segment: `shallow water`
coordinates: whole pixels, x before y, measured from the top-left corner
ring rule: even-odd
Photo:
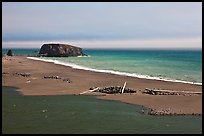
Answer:
[[[83,57],[55,58],[52,59],[67,63],[71,63],[90,68],[101,70],[110,70],[119,72],[123,72],[136,75],[139,77],[146,76],[150,77],[157,78],[172,80],[179,80],[197,83],[202,83],[202,50],[192,50],[194,51],[188,50],[133,50],[128,49],[120,50],[94,50],[88,49],[83,51],[91,57]]]
[[[117,134],[126,133],[131,134],[169,134],[180,133],[185,134],[192,133],[202,133],[202,116],[153,116],[141,113],[141,106],[137,106],[123,103],[115,101],[108,101],[96,99],[96,97],[92,96],[65,95],[61,96],[25,96],[21,95],[12,87],[2,87],[2,132],[5,133],[52,133],[52,134],[56,133],[63,134],[61,133],[82,134],[100,134],[104,133]]]

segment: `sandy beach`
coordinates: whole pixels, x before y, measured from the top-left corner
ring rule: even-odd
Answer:
[[[78,94],[88,90],[92,87],[122,86],[123,86],[124,82],[128,82],[126,87],[138,90],[144,90],[145,88],[156,89],[170,90],[177,91],[185,91],[202,92],[202,85],[197,85],[171,82],[154,80],[146,79],[141,79],[133,77],[122,76],[111,74],[88,71],[76,69],[71,68],[66,66],[58,65],[51,63],[28,59],[24,56],[17,56],[9,57],[7,56],[2,58],[2,86],[13,86],[18,87],[23,95],[53,95]],[[177,95],[150,95],[141,93],[131,94],[110,94],[102,95],[95,93],[99,99],[116,100],[121,101],[126,103],[135,104],[141,105],[150,108],[155,112],[166,111],[172,114],[202,114],[202,95],[193,95],[189,96]],[[28,73],[31,75],[27,77],[19,75],[18,73]],[[60,79],[43,78],[49,76],[58,76]],[[71,82],[69,84],[67,81],[68,78]]]

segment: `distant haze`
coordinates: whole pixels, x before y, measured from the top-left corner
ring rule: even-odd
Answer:
[[[40,48],[43,43],[49,43],[51,42],[72,44],[84,48],[202,48],[202,2],[165,2],[161,3],[157,2],[152,3],[150,2],[97,2],[59,2],[61,3],[53,2],[46,3],[28,2],[3,2],[2,7],[2,41],[3,48]]]

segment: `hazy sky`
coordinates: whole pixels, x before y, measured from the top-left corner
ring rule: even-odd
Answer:
[[[177,47],[182,48],[202,48],[202,2],[196,2],[178,3],[180,2],[171,3],[165,2],[161,3],[153,2],[155,3],[145,2],[146,3],[138,2],[132,2],[128,3],[124,2],[113,3],[109,2],[84,2],[86,3],[78,2],[68,2],[64,3],[62,2],[58,3],[54,2],[46,3],[31,3],[13,2],[9,3],[7,2],[2,4],[2,31],[3,47],[40,47],[43,42],[54,42],[76,44],[81,47],[96,48],[150,48],[157,48],[161,47],[166,48],[172,47],[173,48]]]

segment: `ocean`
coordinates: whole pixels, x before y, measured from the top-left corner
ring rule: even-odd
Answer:
[[[159,80],[163,80],[175,82],[179,82],[202,85],[202,50],[165,50],[159,49],[155,50],[147,49],[84,49],[83,52],[89,56],[82,57],[49,57],[31,58],[33,59],[37,59],[63,65],[70,66],[74,68],[89,70],[93,71],[110,73],[122,75],[129,76]],[[12,49],[15,55],[36,55],[40,49]],[[6,53],[8,49],[3,49],[3,53]]]

